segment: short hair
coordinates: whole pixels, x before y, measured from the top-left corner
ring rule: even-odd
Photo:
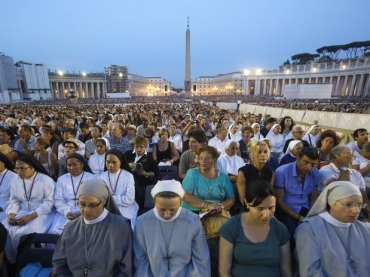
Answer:
[[[27,132],[32,133],[32,127],[30,125],[26,125],[24,124],[19,127],[23,129],[22,130]]]
[[[102,132],[102,128],[99,126],[97,125],[95,125],[91,127],[91,129],[94,128],[98,128],[99,132],[101,133]]]
[[[241,132],[242,130],[242,133],[246,131],[250,131],[253,135],[254,132],[252,127],[250,126],[243,126]]]
[[[14,140],[15,136],[15,134],[9,129],[3,128],[5,129],[0,129],[0,132],[4,132],[5,133],[9,136],[11,140]]]
[[[226,128],[224,124],[220,123],[216,126],[216,134],[218,134],[222,128]]]
[[[299,125],[294,125],[296,126],[292,126],[294,127],[290,130],[293,132],[297,131],[297,129],[302,129],[303,131],[303,127]]]
[[[138,136],[132,140],[133,145],[147,145],[147,138],[146,138],[143,136]]]
[[[152,128],[148,127],[144,129],[144,134],[148,134],[150,137],[151,139],[154,135],[154,130]]]
[[[367,129],[363,128],[358,128],[360,129],[356,129],[353,134],[354,139],[357,138],[360,132],[362,133],[363,132],[367,132]]]
[[[66,129],[64,133],[67,134],[73,135],[76,136],[77,132],[77,130],[73,128],[69,128],[67,129]]]
[[[269,117],[266,121],[266,125],[269,124],[273,124],[271,123],[277,122],[276,118],[272,117]]]
[[[336,160],[339,156],[339,154],[343,152],[344,151],[352,151],[352,149],[347,146],[343,145],[338,145],[334,147],[330,150],[328,157],[328,160],[331,162]]]
[[[260,146],[266,146],[266,147],[268,151],[267,156],[267,161],[270,157],[271,153],[270,154],[270,149],[268,145],[265,141],[257,140],[255,141],[251,141],[248,145],[249,150],[251,159],[253,160],[253,156],[254,157],[258,154]]]
[[[201,147],[198,151],[198,155],[199,155],[204,152],[209,152],[207,153],[211,154],[212,158],[214,159],[218,159],[219,155],[220,156],[215,147],[207,145],[205,145]]]
[[[301,151],[299,152],[298,157],[301,158],[305,156],[313,160],[316,160],[320,158],[320,151],[315,147],[303,147]]]
[[[34,140],[37,142],[45,149],[47,149],[50,145],[50,143],[48,139],[44,137],[40,137],[42,136],[38,137]]]
[[[116,123],[112,123],[112,127],[114,127],[114,126],[119,128],[123,133],[124,129],[124,125],[123,124],[119,122],[114,122]]]
[[[159,137],[165,133],[167,133],[168,137],[169,136],[169,132],[168,129],[164,128],[162,128],[159,132]]]
[[[317,148],[321,148],[322,144],[322,142],[321,141],[328,137],[330,137],[334,139],[334,145],[333,147],[338,145],[339,143],[339,141],[336,133],[332,130],[325,130],[317,140],[316,144]]]
[[[204,131],[202,130],[196,129],[191,131],[190,132],[189,130],[188,135],[189,140],[191,137],[195,139],[198,143],[202,143],[202,144],[206,142],[207,141],[207,137]]]
[[[245,197],[246,202],[251,204],[250,205],[253,207],[255,207],[259,205],[263,202],[263,200],[270,196],[272,196],[276,198],[276,195],[273,186],[269,183],[263,180],[257,180],[246,186]]]
[[[55,132],[51,126],[47,125],[43,125],[42,128],[42,133],[51,133],[49,134],[54,135]]]
[[[80,129],[88,129],[89,127],[90,126],[86,123],[80,123],[79,127],[80,125]]]

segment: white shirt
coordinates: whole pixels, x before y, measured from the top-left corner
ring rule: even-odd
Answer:
[[[340,170],[332,163],[330,163],[330,164],[323,167],[319,170],[319,179],[318,192],[321,193],[326,186],[332,181],[335,179],[339,178],[340,172]],[[355,185],[361,190],[365,190],[365,182],[362,176],[357,170],[351,169],[350,178],[350,182]]]
[[[222,141],[216,136],[214,137],[208,141],[208,145],[211,146],[215,147],[219,153],[223,153],[226,145],[226,143],[229,139],[227,137]]]
[[[358,165],[360,169],[362,169],[370,165],[370,160],[365,158],[362,156],[357,152],[354,153],[355,159],[352,163],[354,165]],[[363,177],[366,182],[370,182],[370,173],[367,174],[363,176]]]
[[[182,152],[183,147],[182,140],[181,136],[178,134],[173,135],[175,136],[169,136],[168,140],[171,142],[173,142],[176,148],[181,154]]]

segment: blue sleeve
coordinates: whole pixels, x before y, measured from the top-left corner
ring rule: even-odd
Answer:
[[[286,188],[285,187],[285,176],[283,168],[278,168],[275,173],[274,186],[274,187],[282,189]]]
[[[195,181],[196,177],[195,179],[196,170],[198,169],[189,169],[186,174],[185,178],[183,179],[182,186],[185,192],[190,192],[192,193],[194,189]]]

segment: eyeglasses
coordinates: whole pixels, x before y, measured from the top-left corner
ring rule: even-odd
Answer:
[[[14,171],[17,172],[24,172],[28,169],[31,168],[30,165],[29,167],[21,168],[14,168]]]
[[[345,208],[348,210],[351,210],[353,208],[357,208],[355,209],[361,210],[363,208],[363,204],[361,203],[353,204],[347,203],[343,203],[340,201],[336,201],[339,203]]]
[[[92,209],[96,209],[102,202],[91,204],[82,203],[78,202],[78,206],[81,208],[85,209],[87,208]]]
[[[303,147],[299,154],[301,157],[305,155],[303,154],[306,154],[311,157],[309,158],[318,159],[320,156],[320,152],[317,148],[313,147]]]

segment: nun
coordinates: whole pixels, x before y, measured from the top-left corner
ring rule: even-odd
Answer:
[[[280,124],[274,124],[269,131],[266,137],[266,138],[270,140],[271,144],[271,156],[278,158],[280,155],[282,151],[284,145],[283,142],[284,140],[283,135],[279,132],[281,132],[281,128]]]
[[[117,206],[104,181],[99,179],[90,179],[85,181],[80,185],[77,196],[79,209],[81,216],[67,223],[55,249],[53,257],[53,263],[52,276],[86,276],[90,277],[113,276],[133,276],[133,264],[132,233],[129,220],[121,215]]]
[[[110,149],[110,145],[108,140],[104,138],[98,138],[96,142],[96,146],[95,144],[96,149],[95,153],[91,156],[88,162],[89,165],[93,173],[97,176],[101,175],[104,172],[105,168],[105,161],[106,151]]]
[[[66,158],[66,162],[68,173],[65,174],[59,177],[57,181],[54,198],[55,200],[56,213],[53,224],[48,233],[57,234],[61,234],[64,228],[64,225],[69,221],[74,219],[81,215],[77,204],[78,200],[77,198],[77,194],[79,187],[83,181],[90,179],[96,179],[96,176],[92,172],[85,159],[78,153],[74,153]]]
[[[239,146],[239,142],[234,140],[230,140],[226,142],[225,149],[218,159],[215,167],[220,171],[224,172],[225,173],[229,176],[230,181],[234,184],[235,184],[238,173],[239,168],[243,167],[245,165],[244,161],[241,157],[237,155],[239,151],[240,147]]]
[[[0,153],[0,222],[7,218],[7,215],[6,210],[8,206],[10,197],[10,185],[13,179],[18,177],[18,176],[14,171],[14,166],[12,163],[4,154]]]
[[[5,251],[7,257],[11,263],[15,262],[18,244],[21,236],[32,233],[46,233],[49,229],[53,221],[54,214],[52,211],[54,204],[53,196],[54,196],[55,183],[46,170],[33,156],[25,155],[17,159],[14,170],[19,176],[12,179],[10,186],[10,200],[6,212],[8,216],[2,223],[8,231],[10,240],[8,240]]]
[[[286,164],[288,164],[296,161],[296,159],[299,153],[303,148],[303,144],[301,141],[297,140],[291,140],[289,144],[286,151],[284,156],[281,159],[279,163],[279,166]]]
[[[151,191],[154,201],[155,208],[138,217],[134,233],[135,272],[134,276],[141,277],[150,277],[175,276],[179,277],[194,276],[210,277],[210,254],[203,228],[198,216],[190,211],[182,208],[182,199],[185,193],[180,182],[173,180],[158,181]]]
[[[106,151],[105,164],[105,168],[104,172],[98,178],[102,180],[107,184],[108,188],[118,207],[122,215],[127,218],[131,220],[132,228],[134,229],[137,214],[139,207],[135,200],[135,181],[130,167],[123,154],[119,149],[114,148]]]
[[[370,271],[370,265],[368,257],[370,256],[370,227],[369,223],[364,223],[357,220],[363,206],[363,200],[362,195],[358,187],[347,181],[335,181],[330,184],[324,189],[306,217],[298,227],[295,234],[297,254],[298,254],[300,277],[315,276],[334,276],[339,277],[368,276]]]

